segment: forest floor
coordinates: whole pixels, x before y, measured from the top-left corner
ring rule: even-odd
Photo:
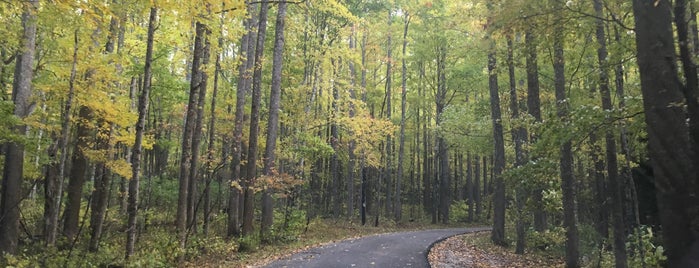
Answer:
[[[493,245],[490,241],[490,232],[486,231],[485,232],[471,233],[455,236],[442,241],[433,245],[428,257],[431,266],[437,268],[465,267],[482,268],[488,268],[505,267],[512,268],[565,267],[562,259],[556,259],[533,253],[527,252],[523,255],[514,254],[514,248],[504,248]]]

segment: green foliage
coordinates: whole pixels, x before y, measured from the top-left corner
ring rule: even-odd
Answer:
[[[648,226],[641,226],[634,229],[632,233],[628,237],[626,246],[629,257],[629,267],[641,267],[643,264],[646,267],[662,267],[667,258],[664,254],[664,248],[658,244],[658,239],[653,232],[652,228]]]
[[[271,231],[275,240],[285,243],[292,241],[296,241],[303,232],[306,226],[306,220],[307,216],[305,210],[290,208],[284,208],[288,211],[275,210],[274,217],[274,221],[275,223]]]
[[[450,206],[450,213],[449,218],[450,222],[467,222],[468,218],[469,207],[465,199],[460,201],[453,202]]]
[[[526,244],[531,247],[541,250],[559,252],[563,252],[565,245],[565,228],[558,226],[549,229],[542,231],[544,232],[539,232],[532,230],[528,232]]]

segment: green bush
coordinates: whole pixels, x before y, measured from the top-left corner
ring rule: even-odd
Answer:
[[[627,251],[629,254],[629,267],[641,267],[644,263],[646,267],[662,267],[666,258],[663,247],[655,244],[657,239],[654,235],[652,228],[647,226],[640,226],[633,231],[628,237],[626,245]]]
[[[468,220],[469,207],[466,201],[463,200],[454,202],[450,205],[450,209],[449,218],[450,222],[467,222]]]

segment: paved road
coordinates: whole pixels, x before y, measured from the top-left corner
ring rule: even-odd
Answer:
[[[399,267],[430,267],[426,257],[428,248],[437,241],[445,238],[464,233],[488,230],[491,228],[461,228],[457,229],[442,229],[407,232],[391,233],[346,240],[312,249],[288,256],[264,266],[270,268],[320,267],[324,268],[341,267],[374,267],[378,268]]]

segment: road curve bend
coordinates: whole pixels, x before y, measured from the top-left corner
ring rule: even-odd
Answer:
[[[427,252],[431,245],[438,241],[452,236],[470,232],[487,231],[489,227],[473,228],[438,229],[417,231],[390,233],[345,240],[311,249],[281,258],[263,267],[270,268],[309,268],[316,267],[320,268],[349,267],[357,268],[370,267],[382,268],[399,267],[430,267],[427,258]]]

